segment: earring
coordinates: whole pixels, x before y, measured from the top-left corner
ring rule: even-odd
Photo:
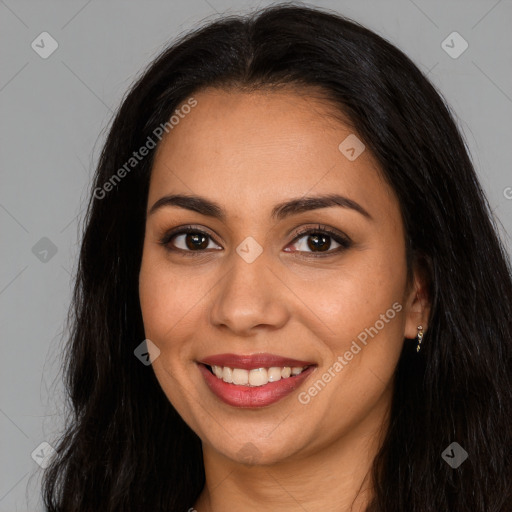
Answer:
[[[417,327],[418,331],[417,337],[418,343],[416,349],[418,353],[420,351],[422,339],[424,334],[423,332],[423,328],[421,325]]]

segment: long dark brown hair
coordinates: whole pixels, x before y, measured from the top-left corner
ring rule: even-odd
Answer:
[[[373,467],[376,494],[368,512],[511,512],[511,402],[512,284],[510,264],[497,234],[497,228],[462,138],[445,101],[421,71],[396,47],[356,22],[321,9],[281,4],[246,16],[221,18],[181,38],[157,57],[129,91],[114,117],[96,172],[88,206],[69,322],[69,339],[65,369],[70,411],[65,431],[56,444],[58,455],[44,475],[43,494],[48,512],[184,512],[195,502],[205,482],[200,438],[183,422],[164,394],[152,370],[134,357],[134,350],[145,338],[138,295],[138,279],[143,245],[148,189],[154,149],[106,192],[104,186],[161,125],[166,123],[179,105],[204,87],[255,89],[283,85],[323,90],[334,111],[344,114],[377,161],[398,198],[405,227],[409,266],[416,256],[428,261],[431,283],[432,311],[420,354],[406,342],[395,375],[390,427]],[[441,454],[454,441],[468,453],[468,459],[457,468],[450,467]]]

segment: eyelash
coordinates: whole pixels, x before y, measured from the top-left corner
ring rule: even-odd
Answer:
[[[321,253],[307,252],[308,256],[297,256],[300,258],[319,258],[331,256],[339,253],[351,247],[352,243],[350,239],[324,225],[319,224],[314,227],[304,228],[298,231],[292,241],[289,245],[293,244],[305,236],[314,234],[321,235],[327,235],[340,245],[338,248]],[[165,234],[159,242],[168,252],[179,253],[185,256],[204,256],[206,249],[194,251],[171,247],[169,244],[174,237],[185,234],[200,234],[210,238],[218,245],[220,245],[212,238],[210,234],[191,225],[187,225],[170,231]],[[300,254],[305,251],[293,251]]]

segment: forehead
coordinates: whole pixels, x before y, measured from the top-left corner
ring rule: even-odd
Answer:
[[[383,214],[397,208],[395,196],[383,179],[375,159],[366,149],[355,159],[349,159],[344,152],[346,140],[359,151],[357,135],[334,111],[334,105],[313,95],[300,94],[292,90],[246,92],[208,89],[192,95],[197,103],[162,140],[155,156],[151,179],[148,205],[152,205],[162,194],[185,193],[203,195],[223,204],[231,203],[237,210],[261,208],[287,198],[313,194],[342,193],[364,204],[373,203],[373,210],[382,210]]]

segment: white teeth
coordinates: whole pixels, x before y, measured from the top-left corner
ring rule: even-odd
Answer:
[[[247,385],[249,382],[249,374],[248,370],[235,368],[233,370],[233,384],[240,385]]]
[[[281,379],[283,370],[279,367],[270,367],[268,371],[268,381],[271,382],[279,381]]]
[[[268,371],[264,368],[254,369],[250,370],[248,376],[250,386],[260,386],[265,384],[269,382],[268,375]]]
[[[223,367],[225,368],[220,367],[222,370],[222,380],[227,383],[232,383],[233,381],[232,373],[232,369],[228,367]]]
[[[285,367],[281,369],[281,376],[282,378],[286,378],[290,377],[291,373],[291,368],[289,367]],[[279,380],[278,378],[277,380]]]
[[[216,377],[227,383],[231,383],[244,386],[255,387],[264,385],[270,382],[274,382],[294,376],[298,375],[308,367],[280,367],[260,368],[249,370],[212,365],[211,368]]]

